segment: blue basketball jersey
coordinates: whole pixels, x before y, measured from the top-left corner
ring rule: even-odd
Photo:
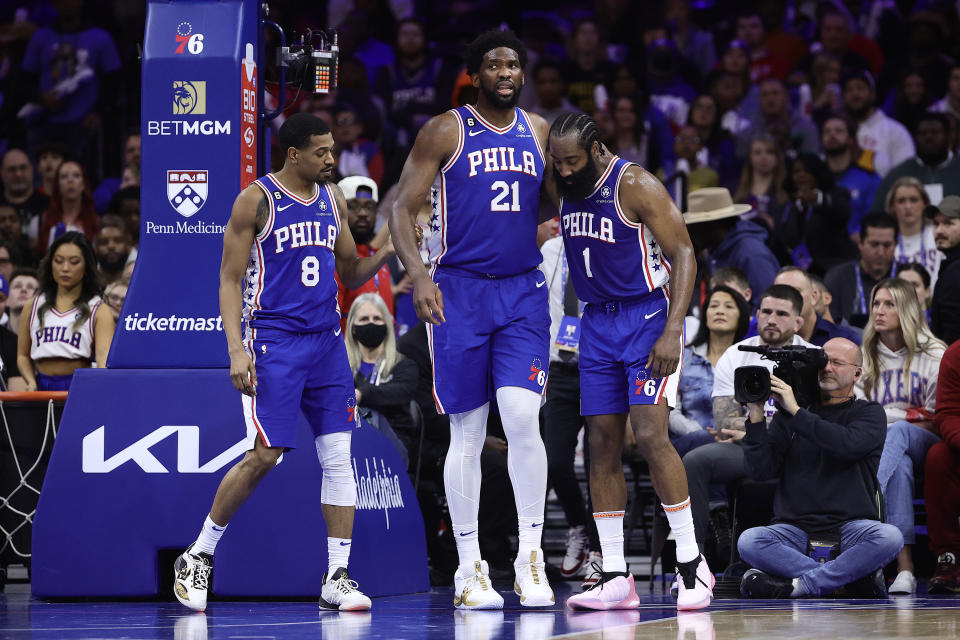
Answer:
[[[430,245],[430,258],[434,265],[452,266],[482,275],[508,276],[530,271],[543,261],[536,242],[541,182],[543,178],[544,156],[528,116],[522,109],[516,108],[514,121],[505,128],[498,128],[489,123],[470,105],[449,111],[455,116],[459,126],[458,149],[439,172],[431,194],[433,209],[431,228],[433,241]]]
[[[285,189],[270,173],[255,182],[266,194],[270,208],[269,220],[254,240],[246,273],[244,291],[244,320],[251,328],[272,328],[296,332],[317,332],[338,327],[340,319],[337,297],[334,249],[340,229],[340,217],[330,185],[318,185],[309,200],[304,200]]]
[[[587,198],[577,201],[562,199],[560,210],[561,227],[567,260],[577,297],[585,302],[595,303],[636,299],[669,283],[670,264],[650,230],[644,224],[631,222],[621,208],[619,189],[622,177],[631,163],[615,156],[598,181],[595,189]]]

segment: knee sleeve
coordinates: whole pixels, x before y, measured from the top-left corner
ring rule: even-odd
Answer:
[[[496,395],[504,430],[508,444],[508,469],[513,488],[519,517],[543,518],[547,477],[547,456],[539,431],[539,412],[541,401],[539,394],[524,388],[514,387],[502,387],[497,390]]]
[[[352,468],[350,447],[351,441],[351,432],[343,431],[319,436],[315,439],[318,457],[322,468],[321,503],[331,505],[348,507],[355,506],[357,493],[355,479]]]
[[[450,445],[445,459],[444,470],[444,483],[451,520],[454,525],[460,525],[477,521],[481,480],[481,454],[486,433],[486,424],[489,411],[489,402],[474,410],[450,415]]]

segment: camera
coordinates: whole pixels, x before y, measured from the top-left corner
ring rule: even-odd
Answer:
[[[739,345],[738,349],[742,351],[758,353],[764,358],[775,362],[773,373],[793,389],[794,395],[799,406],[808,407],[819,403],[820,394],[819,383],[819,373],[827,364],[827,356],[821,348],[811,348],[798,345],[789,345],[781,347]],[[736,369],[734,379],[734,396],[739,403],[765,402],[770,394],[770,374],[766,368],[761,366],[744,366]]]

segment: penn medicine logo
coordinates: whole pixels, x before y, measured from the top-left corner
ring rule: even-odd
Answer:
[[[173,106],[172,113],[175,115],[202,115],[206,114],[206,81],[174,81],[172,87]]]
[[[193,216],[204,204],[208,195],[208,172],[204,170],[167,170],[167,192],[168,200],[177,213],[187,218]]]

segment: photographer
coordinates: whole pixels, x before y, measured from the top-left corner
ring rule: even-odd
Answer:
[[[880,569],[898,555],[904,540],[898,528],[881,522],[881,507],[876,474],[886,432],[886,419],[881,405],[854,397],[853,386],[862,373],[862,356],[856,344],[844,338],[833,338],[823,346],[828,362],[818,375],[822,402],[807,409],[799,407],[791,386],[775,376],[771,376],[771,396],[779,408],[767,428],[763,402],[750,402],[744,447],[746,468],[754,480],[779,479],[775,497],[775,525],[747,529],[738,540],[740,556],[753,567],[742,579],[741,594],[756,598],[819,597],[850,583],[850,595],[885,596],[886,589]],[[839,555],[822,563],[810,556],[807,546],[828,548],[839,541]]]

